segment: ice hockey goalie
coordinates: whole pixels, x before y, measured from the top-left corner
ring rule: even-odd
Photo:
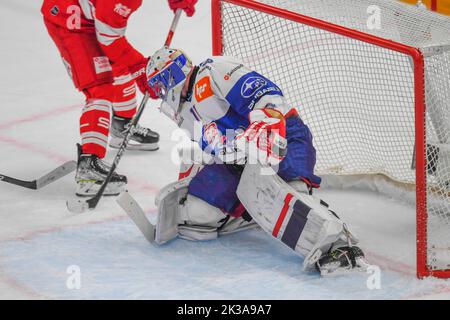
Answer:
[[[177,49],[163,48],[155,53],[147,67],[148,84],[162,100],[161,110],[179,125],[204,150],[201,157],[190,157],[192,161],[184,161],[180,174],[180,180],[164,188],[157,197],[158,213],[155,241],[160,244],[178,237],[193,240],[213,239],[217,236],[258,226],[302,256],[305,270],[319,270],[323,275],[365,268],[367,264],[360,248],[356,246],[357,240],[349,231],[344,222],[321,200],[312,195],[314,189],[319,187],[321,179],[314,174],[316,155],[311,132],[301,119],[296,109],[288,105],[280,88],[269,79],[230,57],[212,57],[195,67],[185,53]]]

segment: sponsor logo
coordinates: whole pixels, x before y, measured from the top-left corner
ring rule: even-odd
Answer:
[[[208,59],[199,64],[200,69],[201,68],[204,67],[208,64],[213,63],[213,60],[209,58]]]
[[[211,71],[213,69],[209,66],[207,65],[199,69],[198,75],[199,75],[201,74],[207,70]]]
[[[146,68],[141,68],[141,69],[137,71],[131,75],[132,79],[135,79],[140,77],[144,75],[146,75]]]
[[[277,87],[270,87],[257,91],[257,92],[255,95],[255,96],[252,101],[248,106],[248,107],[251,111],[254,107],[259,98],[260,98],[266,94],[272,92],[280,92],[280,89]]]
[[[56,16],[59,12],[59,7],[55,5],[55,7],[54,5],[50,11],[51,15]]]
[[[102,56],[98,57],[94,57],[93,60],[96,72],[98,74],[106,72],[112,71],[112,68],[108,58],[105,56]]]
[[[224,80],[228,81],[234,73],[243,67],[245,66],[242,64],[239,65],[226,74],[225,73]]]
[[[136,93],[136,87],[134,83],[132,85],[123,89],[123,97],[125,97],[133,95]]]
[[[224,142],[225,137],[222,136],[215,122],[213,122],[204,127],[204,135],[203,135],[205,140],[208,144],[209,145],[213,146],[219,143],[219,144]]]
[[[99,117],[98,119],[98,123],[97,125],[106,129],[109,129],[110,127],[110,119],[108,118],[103,117]]]
[[[213,95],[213,92],[211,87],[210,78],[207,76],[199,80],[195,86],[195,95],[197,102],[200,102],[204,100]]]
[[[256,93],[259,89],[267,84],[266,80],[260,77],[249,77],[243,84],[241,88],[241,96],[245,98],[249,98],[256,94]]]
[[[114,9],[114,13],[115,12],[123,17],[127,18],[131,13],[131,9],[124,5],[120,3],[116,4],[116,5]]]

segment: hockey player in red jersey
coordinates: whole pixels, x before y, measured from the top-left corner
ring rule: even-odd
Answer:
[[[142,0],[44,0],[41,11],[49,34],[55,43],[61,55],[64,64],[76,88],[84,93],[86,100],[80,120],[81,147],[79,145],[78,167],[76,177],[78,196],[89,196],[95,194],[109,171],[109,165],[102,161],[106,153],[109,133],[111,133],[110,147],[118,148],[136,110],[136,84],[142,93],[148,92],[152,94],[146,82],[145,69],[149,59],[145,57],[128,42],[125,36],[128,19],[142,5]],[[138,126],[133,134],[128,149],[151,150],[158,149],[159,135],[148,128]],[[197,0],[167,0],[171,10],[183,9],[189,17],[194,14]],[[126,177],[115,173],[104,195],[118,195],[127,182]]]

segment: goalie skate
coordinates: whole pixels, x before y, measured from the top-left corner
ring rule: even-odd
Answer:
[[[316,269],[320,272],[322,276],[338,275],[356,271],[361,271],[365,272],[368,268],[369,264],[365,258],[364,254],[360,248],[356,246],[345,246],[343,247],[339,247],[332,250],[328,253],[321,256],[316,264]]]

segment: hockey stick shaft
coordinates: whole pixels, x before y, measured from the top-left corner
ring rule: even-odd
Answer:
[[[182,9],[178,9],[176,12],[174,17],[168,34],[165,42],[164,46],[170,46],[171,43],[176,29],[182,13]]]
[[[33,190],[37,190],[59,179],[72,172],[76,169],[76,161],[68,161],[45,175],[37,179],[29,181],[27,180],[22,180],[11,177],[4,175],[0,175],[0,181],[12,184]]]
[[[136,114],[132,120],[131,124],[129,128],[126,133],[124,138],[111,166],[111,168],[107,176],[99,190],[95,196],[87,201],[90,209],[94,209],[97,205],[113,175],[128,145],[130,139],[133,133],[133,131],[141,116],[143,112],[148,101],[149,97],[148,93],[146,93],[143,98],[139,108]]]
[[[0,181],[1,181],[19,186],[29,189],[36,190],[37,188],[37,180],[28,181],[22,180],[7,176],[3,175],[0,175]]]
[[[107,176],[99,190],[95,196],[87,201],[90,210],[96,207],[100,200],[118,165],[128,145],[130,139],[133,133],[134,129],[138,123],[142,115],[148,101],[149,97],[148,91],[146,92],[143,98],[138,110],[136,114],[133,118],[119,149],[113,162],[110,170]],[[179,20],[182,13],[182,9],[178,9],[175,14],[168,34],[165,42],[165,46],[170,46],[172,40]]]
[[[123,209],[128,215],[139,229],[144,236],[150,243],[154,243],[155,241],[156,228],[147,218],[143,209],[139,205],[135,199],[127,192],[123,192],[117,199],[116,201]]]

